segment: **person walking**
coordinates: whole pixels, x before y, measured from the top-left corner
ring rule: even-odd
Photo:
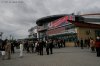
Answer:
[[[43,55],[43,44],[44,46],[43,41],[40,40],[39,45],[39,51],[40,55]]]
[[[7,44],[3,44],[3,39],[1,42],[0,51],[1,49],[2,60],[5,60],[5,45]]]
[[[80,46],[79,39],[77,41],[77,47],[79,47]]]
[[[90,46],[90,38],[88,38],[87,41],[87,47],[89,50]]]
[[[49,54],[49,50],[52,55],[53,53],[53,45],[52,40],[48,40],[46,44],[46,50],[48,56]]]
[[[7,40],[7,45],[6,43],[5,49],[8,61],[10,58],[11,60],[11,44],[9,40]]]
[[[83,49],[83,41],[82,37],[80,41],[81,49]]]
[[[37,40],[35,43],[35,52],[38,52],[39,51],[38,46],[39,48],[39,42]]]
[[[30,41],[30,50],[32,54],[34,51],[34,45],[33,41]]]
[[[63,45],[65,48],[65,40],[63,38]]]
[[[24,57],[23,56],[23,46],[24,42],[20,42],[20,58]]]
[[[53,54],[53,44],[52,40],[50,40],[50,44],[49,49],[50,47],[50,53]]]
[[[47,55],[49,55],[49,51],[50,41],[49,39],[47,42],[46,40],[46,51]]]
[[[59,38],[58,43],[58,48],[61,48],[60,42],[61,40]]]
[[[95,50],[95,42],[91,37],[90,39],[90,43],[91,51],[94,52]]]
[[[15,53],[14,46],[14,42],[12,40],[11,45],[11,53]]]
[[[97,37],[95,43],[97,55],[97,57],[100,57],[100,37]]]

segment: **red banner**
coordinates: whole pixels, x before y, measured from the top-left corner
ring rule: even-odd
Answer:
[[[57,27],[64,22],[68,23],[67,19],[68,20],[72,20],[72,16],[65,16],[63,17],[52,22],[51,22],[49,26],[52,27]]]

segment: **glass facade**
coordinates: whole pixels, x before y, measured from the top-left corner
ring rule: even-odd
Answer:
[[[100,36],[100,29],[96,30],[95,31],[95,36]]]
[[[67,42],[75,42],[73,41],[77,40],[77,34],[75,33],[71,34],[62,34],[53,36],[49,36],[49,38],[54,39],[63,39]]]

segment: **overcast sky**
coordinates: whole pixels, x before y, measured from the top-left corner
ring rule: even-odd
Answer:
[[[79,12],[84,13],[99,12],[100,12],[100,0],[0,0],[0,32],[4,32],[3,37],[8,37],[9,39],[9,35],[13,35],[15,39],[16,38],[23,38],[27,37],[29,33],[28,34],[28,29],[34,26],[35,24],[36,26],[35,21],[38,19],[42,17],[49,16],[47,15],[63,14],[69,14],[74,12],[75,13]]]

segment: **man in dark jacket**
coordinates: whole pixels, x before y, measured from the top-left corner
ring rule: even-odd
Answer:
[[[48,40],[46,44],[46,49],[47,55],[49,55],[49,51],[50,49],[50,53],[53,54],[53,45],[52,40]]]
[[[80,41],[81,49],[83,49],[83,43],[84,45],[83,40],[82,37]]]
[[[12,40],[11,45],[11,53],[15,53],[14,48],[14,42]]]
[[[96,40],[95,45],[96,47],[97,57],[100,57],[100,37],[97,37]]]
[[[43,55],[43,46],[44,44],[43,43],[45,42],[41,41],[39,43],[39,51],[40,55]]]
[[[51,39],[50,42],[50,53],[53,54],[53,43]]]

